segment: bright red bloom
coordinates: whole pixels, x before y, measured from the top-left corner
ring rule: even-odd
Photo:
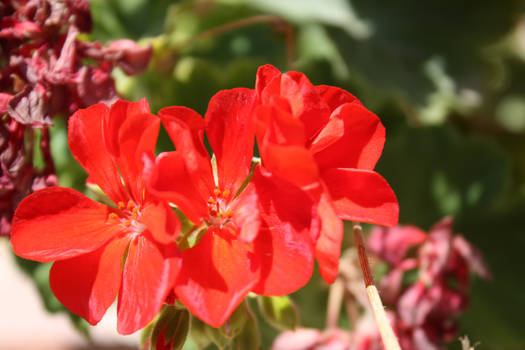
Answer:
[[[84,318],[91,324],[97,324],[118,295],[118,332],[128,334],[144,327],[159,311],[173,284],[180,264],[175,239],[180,227],[178,219],[167,204],[157,202],[145,188],[141,175],[143,166],[140,155],[154,150],[160,125],[158,117],[150,114],[147,102],[143,100],[136,103],[118,101],[109,108],[101,103],[76,112],[69,120],[69,146],[75,158],[89,174],[90,181],[98,185],[117,207],[109,207],[94,201],[71,189],[56,187],[47,188],[34,193],[23,200],[16,211],[13,222],[11,239],[15,253],[24,258],[44,262],[55,261],[50,271],[50,285],[55,295],[68,309]]]
[[[267,65],[260,68],[257,74],[256,88],[259,106],[257,110],[257,137],[263,165],[271,172],[307,190],[318,202],[318,213],[321,219],[321,232],[316,245],[316,257],[319,263],[321,276],[330,284],[337,277],[340,248],[343,232],[342,219],[392,226],[397,223],[399,210],[396,197],[386,180],[373,170],[381,154],[385,138],[385,130],[378,117],[366,109],[353,95],[339,88],[324,85],[313,86],[304,74],[296,72],[281,73],[273,66]]]
[[[174,289],[176,295],[192,313],[214,327],[220,327],[249,291],[269,295],[288,294],[303,286],[310,278],[313,266],[313,238],[316,228],[312,220],[314,204],[307,194],[296,187],[258,168],[254,170],[253,178],[249,179],[252,160],[255,134],[252,111],[256,93],[252,90],[240,88],[220,92],[211,99],[204,119],[193,110],[183,107],[167,107],[158,112],[175,146],[175,151],[160,154],[154,161],[152,153],[146,171],[150,184],[150,189],[156,195],[172,202],[195,224],[195,229],[203,229],[205,233],[195,246],[181,252],[182,264]],[[203,143],[205,130],[216,160],[216,172]]]

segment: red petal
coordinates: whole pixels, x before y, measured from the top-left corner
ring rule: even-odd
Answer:
[[[274,105],[264,105],[259,107],[256,112],[259,143],[270,142],[285,145],[290,145],[305,146],[306,142],[305,129],[303,123],[299,120],[293,117],[291,113],[284,108],[280,108]]]
[[[296,72],[289,72],[281,75],[278,69],[270,65],[266,65],[259,68],[257,73],[256,88],[260,103],[270,105],[275,105],[279,97],[286,99],[291,108],[293,115],[304,124],[307,138],[310,139],[315,135],[328,120],[329,112],[327,104],[323,102],[320,95],[304,74]]]
[[[128,238],[114,240],[93,252],[69,259],[55,262],[50,270],[50,285],[53,292],[60,302],[72,312],[86,319],[90,324],[95,325],[100,321],[106,311],[116,298],[121,284],[122,266],[125,251],[129,243]]]
[[[120,201],[126,202],[129,198],[122,183],[116,162],[113,157],[108,151],[104,142],[103,129],[102,125],[109,112],[108,107],[101,103],[92,106],[86,109],[81,109],[71,116],[69,120],[68,131],[68,137],[69,147],[74,157],[82,166],[90,176],[93,181],[98,184],[105,194],[116,203]]]
[[[263,173],[258,168],[254,175],[253,182],[256,187],[259,198],[264,225],[261,229],[255,242],[257,255],[261,260],[261,275],[260,282],[252,289],[255,293],[267,295],[282,295],[291,293],[305,285],[311,277],[313,266],[313,255],[314,245],[312,237],[316,235],[317,223],[312,216],[315,206],[311,199],[305,192],[267,172]]]
[[[410,327],[422,325],[425,321],[430,312],[439,310],[435,310],[441,298],[443,290],[442,286],[436,285],[427,288],[423,281],[418,281],[412,285],[402,294],[397,303],[397,307],[400,319]]]
[[[402,291],[402,287],[403,277],[406,271],[418,268],[419,264],[419,260],[410,258],[412,259],[406,259],[402,261],[398,264],[394,266],[389,270],[387,274],[383,275],[380,280],[378,288],[380,292],[381,297],[384,303],[394,305],[398,299]]]
[[[315,247],[315,255],[319,265],[319,272],[325,282],[329,284],[333,283],[339,272],[339,261],[344,230],[342,220],[338,218],[330,199],[329,194],[323,191],[318,206],[318,211],[321,221],[321,231]]]
[[[329,116],[329,111],[326,104],[323,103],[315,88],[304,74],[297,72],[289,72],[282,75],[281,82],[281,96],[287,98],[291,106],[294,115],[304,123],[307,138],[310,139],[315,136],[322,127],[327,123]]]
[[[484,258],[482,253],[478,249],[473,246],[461,235],[455,235],[452,240],[453,247],[465,260],[471,270],[478,275],[483,278],[487,280],[492,280],[492,275],[490,270]]]
[[[263,96],[263,92],[269,96],[274,95],[280,95],[280,84],[273,84],[274,89],[270,88],[269,87],[272,81],[279,83],[280,82],[281,72],[275,67],[271,65],[267,64],[258,68],[256,79],[256,91],[259,97],[263,101],[267,100]]]
[[[356,97],[345,90],[337,87],[325,85],[319,85],[315,87],[316,91],[320,96],[321,100],[328,106],[330,112],[334,111],[338,107],[346,103],[356,102],[360,104],[360,101]]]
[[[193,110],[185,107],[174,106],[163,108],[158,112],[163,124],[167,131],[177,150],[184,155],[187,172],[189,175],[189,180],[193,182],[195,188],[206,201],[209,195],[215,187],[211,165],[210,158],[203,144],[203,138],[205,122],[203,118]]]
[[[312,144],[311,149],[320,168],[320,169],[335,168],[356,168],[372,170],[377,162],[382,152],[385,139],[385,130],[378,117],[357,102],[343,105],[334,111],[331,116],[329,121],[316,138]]]
[[[205,116],[207,136],[217,161],[217,165],[219,186],[221,190],[229,190],[235,194],[248,175],[252,161],[255,136],[255,127],[253,115],[255,96],[254,90],[242,88],[220,91],[211,99]]]
[[[182,251],[182,267],[175,285],[175,293],[181,301],[194,315],[213,327],[220,327],[229,317],[257,281],[259,276],[257,270],[252,261],[253,257],[252,246],[232,238],[229,233],[223,233],[218,229],[211,228],[204,236],[195,247]]]
[[[346,346],[333,346],[333,344],[325,344],[329,339],[324,333],[316,329],[304,328],[298,328],[292,331],[285,331],[279,334],[273,343],[271,349],[274,350],[297,350],[320,349],[331,350],[344,349]]]
[[[157,315],[172,287],[178,271],[180,262],[175,244],[168,246],[157,245],[144,235],[139,235],[130,244],[123,273],[121,288],[119,294],[117,313],[118,320],[117,329],[120,334],[130,334],[144,327]]]
[[[265,167],[273,173],[300,187],[310,185],[315,182],[319,181],[319,172],[315,161],[310,152],[306,148],[299,146],[294,146],[280,145],[271,143],[267,143],[264,147],[262,153],[262,160]]]
[[[379,256],[383,260],[395,266],[401,262],[410,248],[416,245],[423,243],[427,238],[427,234],[417,227],[408,225],[409,226],[399,226],[391,228],[379,227],[374,227],[369,237],[367,242],[369,250]]]
[[[396,197],[394,193],[384,178],[377,173],[369,170],[347,169],[329,169],[322,174],[323,181],[329,191],[334,206],[339,217],[346,220],[351,220],[389,226],[397,225],[399,209]]]
[[[0,115],[3,115],[7,113],[7,110],[9,102],[13,97],[13,95],[1,92],[0,93]]]
[[[120,172],[129,192],[137,203],[141,203],[144,199],[144,190],[145,186],[143,178],[143,168],[142,155],[147,152],[154,152],[160,127],[160,119],[154,115],[148,114],[136,114],[134,115],[129,115],[119,129],[119,140],[120,154],[117,160]]]
[[[104,119],[103,125],[104,129],[104,139],[108,150],[114,157],[118,157],[120,154],[121,147],[119,143],[119,134],[120,126],[124,123],[126,119],[141,114],[149,114],[150,112],[149,105],[146,99],[144,98],[137,102],[130,102],[122,100],[118,100],[114,103],[111,106],[109,114]]]
[[[232,203],[230,207],[233,213],[232,219],[236,226],[240,228],[238,236],[241,240],[247,243],[252,242],[258,234],[260,225],[260,215],[258,207],[258,197],[253,185],[249,184],[237,198]]]
[[[38,191],[25,198],[20,204],[14,215],[11,239],[15,253],[24,258],[44,262],[66,259],[96,250],[123,229],[117,225],[107,223],[110,208],[94,201],[71,189],[55,187],[50,187]]]
[[[167,204],[150,202],[145,207],[142,212],[140,221],[148,228],[148,230],[156,241],[165,244],[174,243],[176,238],[180,232],[180,222],[177,216]]]
[[[146,165],[144,175],[147,180],[148,189],[153,195],[171,202],[178,206],[183,213],[194,223],[199,224],[201,219],[208,216],[207,198],[196,188],[191,176],[187,169],[185,155],[178,151],[162,153],[155,159],[155,163],[151,158],[146,158]]]

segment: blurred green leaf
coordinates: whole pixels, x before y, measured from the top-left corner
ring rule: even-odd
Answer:
[[[292,300],[287,296],[276,296],[272,297],[262,296],[258,296],[257,300],[260,312],[268,323],[275,328],[282,331],[289,330],[294,330],[299,324],[298,310]]]
[[[298,66],[306,65],[310,62],[323,61],[329,62],[333,70],[333,75],[334,75],[341,79],[348,79],[350,74],[346,63],[342,57],[337,47],[328,34],[323,26],[316,24],[309,24],[300,27],[297,36],[297,49],[299,57]],[[317,43],[314,45],[311,43]]]
[[[245,305],[247,313],[247,318],[244,326],[241,332],[232,340],[231,349],[234,350],[260,350],[261,344],[260,334],[257,321],[253,313],[249,308],[247,303],[245,301]]]
[[[218,348],[222,350],[226,348],[230,343],[232,341],[219,329],[221,328],[215,328],[205,324],[205,333],[208,339],[210,339],[213,344]]]
[[[208,326],[206,324],[196,317],[192,317],[191,319],[190,336],[197,349],[201,350],[205,348],[213,342],[211,338],[206,330]]]
[[[372,31],[370,24],[358,17],[355,12],[350,2],[346,0],[325,0],[321,1],[315,0],[289,0],[285,1],[275,0],[218,0],[225,3],[243,3],[252,6],[265,12],[274,13],[292,21],[299,23],[309,23],[316,22],[339,27],[354,38],[361,39],[367,38],[371,35]]]
[[[59,185],[63,187],[73,188],[82,192],[85,188],[85,180],[87,175],[82,167],[74,159],[68,147],[67,121],[62,118],[53,118],[53,127],[49,128],[50,136],[50,143],[51,153],[58,178]]]
[[[389,182],[397,195],[400,205],[400,221],[413,223],[423,227],[427,227],[445,215],[454,215],[459,218],[467,214],[495,204],[502,196],[510,184],[510,162],[504,151],[495,143],[482,138],[464,135],[452,127],[435,127],[431,128],[403,128],[390,133],[387,137],[387,143],[377,169]]]
[[[220,328],[224,336],[230,339],[234,339],[236,337],[242,332],[250,315],[245,302],[242,302],[236,309],[222,327]]]

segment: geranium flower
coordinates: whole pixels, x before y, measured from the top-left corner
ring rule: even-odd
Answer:
[[[381,154],[385,138],[385,130],[378,117],[366,109],[353,95],[339,88],[324,85],[313,86],[304,74],[296,72],[281,73],[274,66],[266,65],[259,68],[257,75],[256,88],[258,98],[257,119],[257,137],[263,165],[271,172],[307,190],[318,202],[318,213],[321,219],[321,232],[316,245],[316,257],[319,263],[319,270],[326,282],[331,283],[337,275],[341,241],[343,233],[342,219],[392,226],[397,223],[399,210],[396,197],[386,180],[373,170]]]
[[[240,88],[220,92],[211,99],[204,119],[193,110],[183,107],[168,107],[161,110],[159,115],[175,146],[175,151],[160,154],[155,160],[151,153],[146,168],[146,173],[152,193],[173,203],[195,224],[194,230],[204,233],[197,244],[181,252],[182,265],[174,287],[175,294],[192,313],[215,328],[221,326],[249,291],[270,295],[288,294],[303,286],[311,276],[313,265],[313,239],[317,227],[311,222],[314,204],[308,195],[295,186],[259,168],[250,176],[255,135],[252,111],[256,93],[252,90]],[[203,144],[205,130],[216,161],[215,168]]]
[[[150,114],[147,102],[143,100],[136,103],[118,101],[109,108],[101,103],[76,112],[69,120],[69,146],[73,155],[89,174],[91,182],[97,184],[117,206],[110,207],[94,201],[72,189],[52,187],[37,191],[23,200],[15,212],[12,229],[12,242],[15,253],[23,258],[44,262],[55,261],[50,272],[50,283],[53,293],[68,309],[84,318],[91,324],[97,324],[118,295],[118,332],[124,334],[129,334],[145,326],[159,311],[173,284],[179,264],[175,241],[180,225],[177,218],[168,205],[155,200],[145,188],[142,178],[142,153],[154,150],[160,125],[158,117]]]

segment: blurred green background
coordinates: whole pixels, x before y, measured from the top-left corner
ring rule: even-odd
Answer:
[[[209,100],[218,90],[240,86],[253,87],[257,67],[270,62],[282,70],[301,70],[316,84],[331,84],[347,89],[380,117],[387,129],[387,141],[377,169],[389,182],[398,196],[401,210],[399,223],[411,223],[426,229],[445,215],[454,215],[457,232],[461,232],[483,252],[494,276],[492,283],[475,279],[470,310],[462,316],[460,334],[466,334],[483,349],[525,349],[525,337],[523,264],[525,204],[525,4],[521,1],[441,1],[253,0],[178,1],[155,0],[91,0],[91,8],[95,23],[95,30],[87,39],[105,41],[128,37],[154,46],[154,56],[147,72],[137,77],[128,77],[117,71],[115,75],[119,92],[128,99],[148,98],[154,113],[164,106],[185,105],[204,114]],[[300,310],[303,325],[323,328],[326,290],[317,275],[307,287],[294,296]],[[64,126],[59,124],[53,130],[53,149],[62,186],[81,187],[84,179],[80,167],[71,167],[71,158],[67,153]],[[276,333],[264,328],[266,345]],[[171,147],[164,137],[158,149]],[[451,348],[460,348],[457,341]]]

